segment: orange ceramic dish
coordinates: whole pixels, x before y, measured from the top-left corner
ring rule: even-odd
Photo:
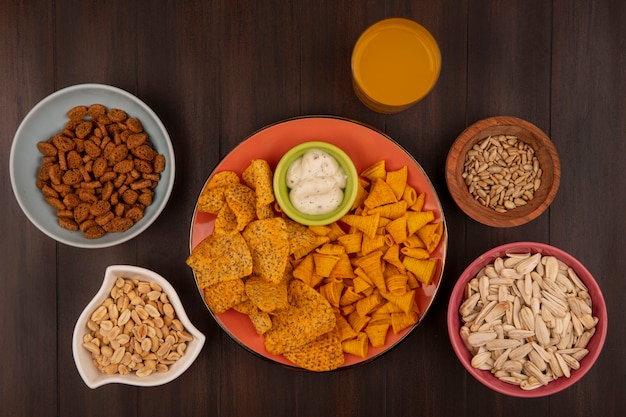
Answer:
[[[243,172],[252,159],[265,159],[273,170],[284,153],[298,144],[309,141],[324,141],[341,147],[352,159],[359,173],[375,162],[384,159],[390,170],[408,166],[408,183],[418,190],[426,193],[424,210],[433,210],[436,221],[444,222],[444,236],[431,258],[438,260],[434,278],[430,285],[417,288],[416,301],[420,311],[420,318],[417,324],[402,331],[397,334],[389,333],[386,344],[378,349],[370,346],[367,358],[346,354],[344,367],[368,361],[389,350],[407,336],[423,319],[430,307],[438,290],[445,262],[447,246],[447,230],[441,205],[431,182],[417,161],[393,140],[379,131],[359,123],[335,117],[305,117],[288,120],[269,126],[253,134],[239,145],[220,162],[211,175],[218,172],[229,170],[239,173]],[[258,335],[248,317],[232,309],[224,313],[212,315],[222,328],[235,340],[249,350],[261,356],[282,364],[294,366],[282,356],[273,355],[267,352],[264,346],[264,338]],[[190,251],[213,231],[215,215],[199,212],[195,207],[190,232]]]

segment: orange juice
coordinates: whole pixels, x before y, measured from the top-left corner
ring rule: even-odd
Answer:
[[[401,18],[390,18],[378,22],[367,29],[359,38],[354,48],[352,56],[352,72],[354,89],[360,100],[371,109],[383,113],[395,113],[406,109],[427,95],[434,86],[439,76],[441,61],[440,51],[434,38],[425,28],[412,20]]]

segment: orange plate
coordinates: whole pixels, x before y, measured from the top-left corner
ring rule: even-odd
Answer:
[[[231,170],[241,174],[253,159],[264,159],[274,168],[284,153],[294,146],[306,141],[317,140],[326,141],[342,148],[353,160],[359,173],[375,162],[384,159],[388,170],[394,170],[406,165],[408,169],[408,181],[417,191],[426,193],[426,200],[424,210],[431,210],[435,213],[436,221],[443,221],[445,233],[439,246],[432,256],[439,260],[433,283],[427,287],[423,287],[416,292],[416,301],[421,313],[419,323],[396,334],[390,331],[385,345],[378,348],[369,347],[368,357],[363,358],[349,354],[345,355],[344,367],[371,360],[392,348],[410,333],[423,319],[433,301],[439,287],[446,256],[448,234],[444,216],[439,199],[428,177],[417,161],[397,143],[383,133],[360,123],[336,117],[303,117],[285,121],[268,126],[253,134],[239,145],[222,160],[211,174],[227,170]],[[220,326],[236,341],[249,350],[261,356],[282,364],[293,366],[291,362],[282,356],[272,355],[265,350],[263,337],[258,335],[247,316],[231,309],[223,314],[212,314]],[[199,212],[195,206],[190,233],[190,250],[212,233],[215,215]]]

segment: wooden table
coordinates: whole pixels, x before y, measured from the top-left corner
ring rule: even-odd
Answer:
[[[617,416],[626,413],[624,346],[626,342],[624,295],[626,291],[626,221],[624,216],[626,180],[626,7],[621,0],[402,1],[304,1],[213,0],[209,1],[59,1],[3,0],[0,4],[0,152],[4,173],[1,177],[0,324],[0,415],[10,416],[163,416],[491,416]],[[343,371],[318,374],[289,370],[254,356],[228,337],[211,317],[198,294],[186,261],[191,214],[200,188],[217,163],[249,134],[271,123],[297,116],[313,114],[343,116],[363,122],[388,133],[417,159],[433,181],[443,205],[450,234],[447,262],[441,290],[425,320],[409,337],[385,355],[368,364]],[[105,83],[126,89],[145,101],[161,118],[170,133],[177,158],[176,182],[171,199],[160,218],[142,235],[122,245],[102,250],[81,250],[52,241],[28,221],[13,197],[8,172],[9,151],[14,133],[23,117],[41,99],[62,87],[85,82]],[[493,246],[520,239],[549,243],[577,256],[596,277],[607,301],[610,319],[607,343],[595,367],[574,387],[548,398],[521,400],[492,392],[470,377],[453,354],[447,333],[445,316],[449,294],[457,277],[471,260]],[[73,362],[70,341],[75,320],[100,284],[106,265],[128,263],[150,268],[167,277],[178,291],[193,322],[207,335],[207,342],[197,361],[183,376],[166,385],[149,389],[111,384],[91,391],[82,381]],[[494,229],[472,221],[457,208],[446,189],[444,166],[447,152],[456,136],[473,121],[496,115],[510,115],[528,120],[549,134],[558,149],[562,166],[561,188],[549,210],[530,224],[509,229]],[[392,16],[410,17],[426,26],[440,43],[443,69],[435,89],[421,102],[399,115],[381,115],[360,104],[351,87],[350,54],[358,35],[373,22]]]

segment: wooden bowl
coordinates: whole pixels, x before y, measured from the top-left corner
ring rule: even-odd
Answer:
[[[457,205],[471,218],[485,225],[504,228],[522,225],[533,220],[543,213],[552,202],[557,192],[560,182],[560,164],[557,152],[553,144],[546,134],[534,125],[524,120],[513,117],[501,116],[489,118],[476,122],[461,133],[454,143],[449,152],[446,163],[446,180],[448,188]],[[532,198],[526,204],[503,212],[496,211],[493,207],[489,207],[480,202],[470,192],[463,176],[466,157],[466,153],[489,136],[496,137],[500,135],[509,135],[514,136],[534,149],[537,158],[542,171],[540,187],[534,191]]]

